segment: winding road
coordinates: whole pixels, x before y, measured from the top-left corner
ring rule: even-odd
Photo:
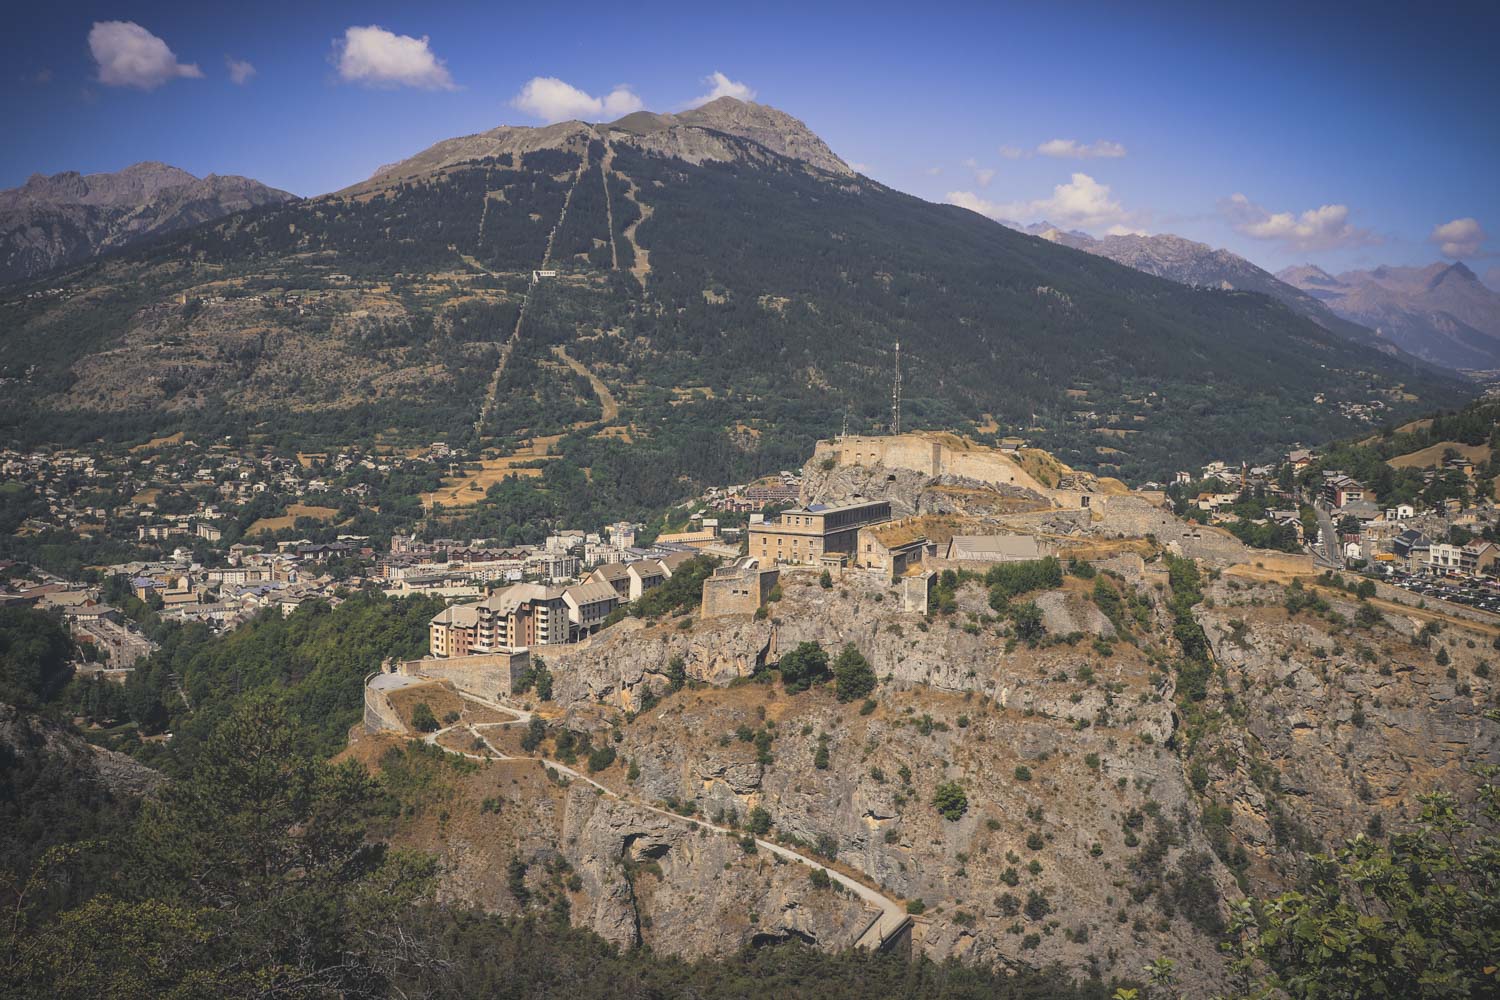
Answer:
[[[423,741],[449,753],[473,760],[533,760],[571,779],[584,782],[609,797],[676,822],[737,837],[739,833],[727,827],[662,809],[620,794],[588,776],[562,763],[538,757],[519,757],[507,754],[492,744],[479,730],[528,725],[535,713],[459,691],[460,697],[490,709],[512,715],[512,720],[493,723],[458,723],[424,735]],[[855,947],[879,950],[903,931],[911,921],[904,907],[894,899],[873,888],[794,850],[756,837],[756,846],[777,857],[819,870],[878,912],[853,943]],[[443,745],[439,738],[456,730],[465,730],[489,749],[489,755],[471,753]]]

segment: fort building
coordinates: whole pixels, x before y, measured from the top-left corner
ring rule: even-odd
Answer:
[[[783,512],[776,521],[751,526],[749,537],[749,555],[756,558],[762,566],[782,565],[819,565],[825,555],[842,554],[853,560],[857,553],[859,529],[891,520],[891,508],[889,500],[858,500],[834,506],[815,503]]]

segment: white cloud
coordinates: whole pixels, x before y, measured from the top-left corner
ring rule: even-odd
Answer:
[[[969,158],[963,161],[963,165],[972,171],[979,186],[986,187],[991,183],[996,172],[994,169],[981,166],[975,158]]]
[[[1252,238],[1279,242],[1286,250],[1313,251],[1377,244],[1382,240],[1369,230],[1356,228],[1349,220],[1350,208],[1345,204],[1330,204],[1298,213],[1290,212],[1272,212],[1252,202],[1243,194],[1237,193],[1219,203],[1221,211],[1237,231]]]
[[[1102,139],[1092,144],[1084,144],[1071,139],[1054,139],[1041,143],[1036,150],[1038,155],[1053,158],[1078,159],[1109,158],[1121,158],[1127,155],[1126,148],[1120,143]]]
[[[1137,219],[1137,214],[1128,211],[1113,197],[1110,187],[1083,173],[1073,173],[1069,182],[1055,186],[1051,197],[1032,201],[1001,203],[986,201],[972,192],[956,191],[946,195],[949,202],[998,220],[1028,221],[1046,219],[1056,224],[1098,229],[1130,227]],[[1140,231],[1132,228],[1123,231]]]
[[[602,97],[596,97],[559,79],[552,77],[537,77],[530,80],[510,103],[514,107],[531,116],[550,123],[574,119],[596,121],[616,118],[644,108],[642,100],[625,85],[618,86]]]
[[[248,61],[226,56],[225,62],[231,81],[237,85],[243,85],[249,82],[257,73],[256,67]]]
[[[942,166],[935,165],[925,169],[924,173],[929,176],[938,176],[942,174]]]
[[[999,148],[998,153],[1002,158],[1010,160],[1017,160],[1031,157],[1030,152],[1022,148],[1008,145],[1004,145]]]
[[[1479,253],[1488,236],[1477,220],[1471,217],[1456,219],[1434,227],[1429,237],[1429,242],[1439,245],[1442,253],[1449,258],[1476,257]]]
[[[732,80],[721,72],[716,71],[702,80],[710,89],[704,94],[694,99],[686,105],[690,108],[697,107],[722,97],[730,97],[745,101],[753,100],[756,95],[756,91],[743,82]]]
[[[131,21],[106,21],[93,23],[88,38],[90,51],[98,67],[98,79],[103,85],[133,87],[144,90],[151,90],[175,78],[201,78],[203,74],[196,64],[181,64],[164,40]]]
[[[407,86],[425,89],[457,90],[443,59],[438,58],[432,50],[427,35],[420,38],[396,34],[376,25],[347,27],[343,39],[334,42],[335,63],[342,80],[373,86]]]

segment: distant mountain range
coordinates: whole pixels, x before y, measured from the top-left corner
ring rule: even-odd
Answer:
[[[1390,354],[1398,353],[1406,347],[1381,337],[1378,332],[1342,316],[1320,298],[1231,252],[1170,234],[1151,235],[1133,234],[1097,238],[1076,230],[1064,230],[1045,221],[1027,226],[1005,223],[1022,232],[1103,257],[1144,272],[1196,287],[1257,292],[1270,296],[1329,331]]]
[[[1437,263],[1423,267],[1381,267],[1364,271],[1351,271],[1335,276],[1311,264],[1284,269],[1276,277],[1314,296],[1343,317],[1368,326],[1411,353],[1454,369],[1500,370],[1500,293],[1488,287],[1462,262],[1449,264]]]
[[[54,268],[83,261],[103,251],[124,246],[153,235],[180,230],[239,211],[293,200],[295,196],[244,177],[211,175],[201,178],[160,162],[142,162],[114,173],[34,175],[21,187],[0,191],[0,283],[33,277]]]

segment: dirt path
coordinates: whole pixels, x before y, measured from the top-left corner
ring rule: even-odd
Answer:
[[[618,255],[614,232],[614,224],[612,208],[612,201],[609,183],[609,177],[614,157],[614,152],[612,144],[605,140],[605,153],[602,163],[601,176],[605,194],[607,221],[612,261],[612,270],[619,271]]]
[[[511,720],[492,723],[459,723],[425,735],[423,741],[448,753],[474,760],[536,761],[544,767],[575,780],[584,782],[606,796],[678,823],[735,837],[741,835],[730,828],[656,807],[620,793],[560,762],[538,757],[519,757],[506,754],[491,743],[479,730],[528,725],[535,713],[461,692],[460,697],[491,709],[514,716]],[[877,949],[904,929],[911,919],[902,905],[895,899],[837,870],[828,867],[798,852],[775,843],[756,838],[756,846],[777,857],[805,865],[824,873],[878,912],[853,943],[854,947]],[[488,754],[476,754],[446,746],[439,739],[454,730],[465,730],[490,750]]]
[[[500,358],[491,379],[478,417],[475,422],[476,437],[482,436],[484,427],[497,400],[499,385],[513,348],[519,337],[531,297],[531,291],[529,286],[522,299],[513,331],[501,350]],[[549,233],[540,269],[546,269],[550,260],[557,234],[565,222],[574,192],[587,167],[586,153],[581,159],[579,168],[567,193],[558,219]],[[475,263],[491,275],[495,273]],[[486,196],[486,213],[488,205],[488,196]]]
[[[558,345],[552,348],[553,353],[573,371],[589,380],[591,387],[601,402],[603,423],[611,424],[617,421],[620,410],[618,402],[606,384],[588,368],[568,354],[565,347]]]
[[[623,173],[616,173],[627,183],[626,198],[634,204],[640,212],[639,217],[624,229],[622,234],[631,246],[634,256],[631,272],[641,284],[644,290],[650,271],[649,252],[640,245],[636,237],[637,230],[641,224],[651,217],[652,207],[639,199],[639,189],[632,178]]]

